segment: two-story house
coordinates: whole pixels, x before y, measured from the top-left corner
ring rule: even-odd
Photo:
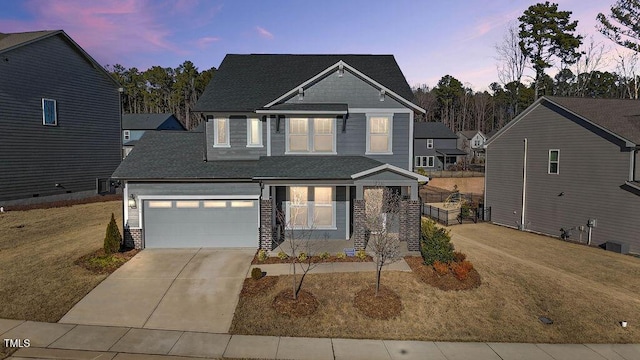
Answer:
[[[460,157],[467,153],[457,148],[457,137],[443,122],[418,122],[414,124],[413,146],[414,158],[414,169],[424,169],[425,171],[438,170],[447,170],[449,166],[457,163]]]
[[[108,191],[110,187],[108,179],[121,161],[120,119],[120,86],[104,69],[62,30],[15,33],[0,33],[0,205],[30,202],[42,202],[95,195],[97,190]]]
[[[366,229],[364,221],[366,200],[383,186],[403,195],[398,230],[400,239],[406,241],[410,250],[418,250],[420,219],[418,181],[429,181],[426,177],[411,172],[413,159],[412,147],[414,115],[425,111],[413,103],[413,94],[393,56],[385,55],[255,55],[227,55],[194,109],[206,115],[205,132],[154,132],[145,134],[113,175],[124,183],[126,241],[139,247],[250,247],[272,250],[282,238],[282,229],[307,230],[314,239],[352,241],[355,248],[365,248]]]
[[[176,130],[181,130],[185,131],[186,129],[178,119],[173,114],[167,113],[154,114],[146,113],[140,114],[122,114],[122,157],[125,158],[131,151],[137,142],[142,136],[147,131]]]
[[[640,253],[640,220],[640,158],[637,153],[640,146],[640,100],[545,97],[539,99],[488,140],[486,145],[485,206],[491,207],[491,219],[495,223],[530,231],[562,237],[595,245],[611,242],[625,245],[630,252]]]
[[[484,158],[484,144],[487,140],[487,136],[482,132],[478,130],[468,130],[466,131],[460,131],[456,133],[457,137],[457,147],[462,150],[466,152],[467,160],[470,161],[475,158]]]

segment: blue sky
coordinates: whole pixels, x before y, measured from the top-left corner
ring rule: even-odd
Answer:
[[[63,29],[102,65],[119,63],[127,67],[136,67],[142,70],[154,65],[176,67],[185,60],[190,60],[201,70],[217,67],[227,53],[367,53],[394,54],[410,85],[426,84],[433,87],[442,76],[449,74],[476,90],[482,90],[497,79],[494,45],[502,38],[509,23],[517,20],[524,10],[537,1],[497,0],[382,1],[374,0],[269,1],[167,0],[108,0],[100,1],[78,0],[3,0],[0,4],[0,32],[12,32]],[[579,20],[579,33],[593,36],[611,49],[609,57],[615,56],[616,47],[595,30],[597,12],[607,12],[615,0],[559,0],[559,9],[573,11],[572,18]]]

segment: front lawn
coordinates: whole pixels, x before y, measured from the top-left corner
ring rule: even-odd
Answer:
[[[122,223],[121,209],[122,201],[111,201],[56,208],[21,211],[11,211],[0,214],[0,291],[0,318],[31,320],[35,321],[56,322],[75,304],[108,275],[93,273],[75,264],[77,259],[102,247],[106,229],[111,213],[115,213],[118,224]]]
[[[640,337],[640,259],[564,242],[559,240],[487,224],[471,224],[451,227],[456,250],[465,252],[482,278],[480,287],[462,291],[443,291],[425,283],[414,273],[392,272],[383,271],[382,283],[401,297],[402,310],[399,316],[388,320],[378,320],[367,317],[354,307],[354,298],[359,291],[375,283],[375,272],[356,273],[308,274],[302,287],[314,295],[319,304],[315,314],[299,317],[281,315],[272,308],[276,294],[291,287],[291,277],[281,276],[274,285],[251,296],[241,296],[231,328],[231,333],[262,335],[446,341],[526,342],[557,343],[639,343]],[[554,320],[553,325],[545,325],[538,320],[541,315]],[[618,323],[623,320],[629,322],[625,330]]]

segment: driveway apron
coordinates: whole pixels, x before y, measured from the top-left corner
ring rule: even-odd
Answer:
[[[195,331],[222,333],[228,332],[241,288],[255,250],[215,249],[206,249],[145,249],[113,273],[79,302],[62,318],[59,322],[87,325],[101,325],[170,330]]]

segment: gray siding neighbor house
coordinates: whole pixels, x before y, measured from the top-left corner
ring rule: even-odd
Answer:
[[[178,119],[172,114],[166,113],[156,114],[145,113],[141,114],[122,114],[122,157],[125,158],[131,151],[137,142],[142,136],[147,131],[174,130],[179,130],[186,131],[186,129]]]
[[[120,99],[119,86],[108,73],[65,33],[60,30],[5,34],[0,32],[0,199],[4,204],[35,200],[42,201],[96,194],[98,179],[104,179],[100,184],[105,184],[121,160],[120,121]]]
[[[365,205],[383,186],[402,195],[400,217],[396,225],[399,236],[411,250],[418,250],[420,215],[417,181],[429,181],[426,177],[413,173],[413,117],[425,111],[413,103],[413,94],[393,56],[388,55],[227,55],[194,109],[207,117],[201,131],[182,132],[168,131],[146,133],[112,176],[123,182],[125,202],[124,215],[125,241],[136,247],[246,247],[273,250],[284,238],[287,229],[309,232],[311,238],[345,242],[344,247],[366,248]]]
[[[539,99],[486,142],[485,206],[491,206],[491,218],[494,223],[549,235],[563,237],[593,245],[601,245],[609,242],[621,244],[632,252],[640,254],[640,220],[640,175],[638,167],[638,150],[640,146],[640,100],[629,100],[549,97]]]
[[[456,164],[460,156],[465,156],[467,153],[457,148],[457,137],[443,122],[418,122],[414,124],[413,148],[414,158],[414,169],[422,169],[426,171],[439,170],[447,170],[448,166]]]
[[[460,131],[456,133],[458,138],[457,143],[457,147],[462,150],[466,152],[467,156],[466,156],[469,161],[475,158],[480,158],[484,157],[484,144],[487,140],[487,136],[482,132],[478,130],[468,130],[466,131]]]

